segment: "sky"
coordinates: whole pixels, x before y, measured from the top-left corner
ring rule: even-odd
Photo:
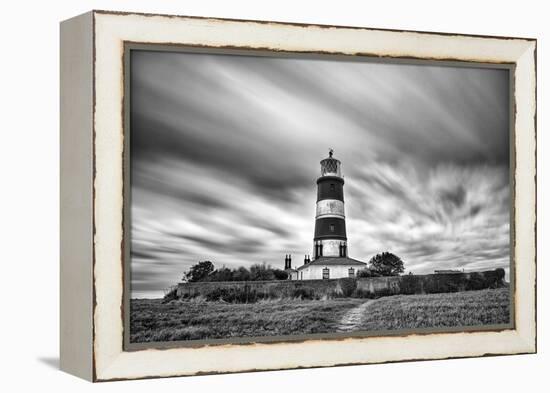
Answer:
[[[327,157],[330,147],[342,165],[349,256],[366,262],[375,254],[388,250],[402,258],[407,273],[432,273],[437,269],[487,270],[502,267],[509,273],[510,190],[509,183],[509,79],[508,70],[339,60],[181,53],[132,50],[130,83],[131,229],[131,297],[159,297],[167,287],[176,284],[191,265],[210,259],[216,267],[234,267],[265,263],[283,269],[285,254],[292,254],[293,268],[303,264],[304,254],[312,254],[317,177],[321,174],[319,161]]]

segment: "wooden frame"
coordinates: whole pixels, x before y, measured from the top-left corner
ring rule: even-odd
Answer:
[[[358,28],[292,24],[93,11],[61,23],[61,360],[61,368],[75,375],[94,381],[282,369],[505,354],[534,353],[536,349],[536,41],[532,39],[470,36]],[[513,153],[515,165],[513,173],[513,256],[515,261],[514,328],[495,332],[487,331],[382,337],[361,337],[245,345],[232,344],[210,347],[125,351],[123,344],[124,320],[124,256],[126,252],[123,239],[124,207],[124,77],[124,43],[145,43],[217,49],[253,50],[350,56],[368,56],[398,60],[422,59],[507,65],[514,68],[514,114]]]

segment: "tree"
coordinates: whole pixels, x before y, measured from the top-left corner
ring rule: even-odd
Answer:
[[[255,281],[266,280],[264,281],[274,280],[275,276],[272,269],[271,270],[271,266],[267,265],[264,263],[260,264],[255,264],[250,267],[250,271],[251,279]]]
[[[276,280],[286,280],[289,276],[285,271],[274,268],[264,263],[251,265],[250,270],[242,266],[235,269],[231,269],[224,266],[216,270],[211,261],[202,261],[197,264],[192,266],[189,271],[184,273],[182,280],[184,282],[213,282],[246,281],[254,281],[263,280],[267,281]]]
[[[380,254],[378,254],[371,258],[369,262],[369,269],[372,271],[377,273],[382,276],[397,276],[404,272],[404,264],[402,260],[397,256],[389,252],[383,252]]]
[[[242,266],[232,271],[232,281],[248,281],[251,279],[249,270]]]
[[[363,278],[380,277],[381,275],[378,271],[374,271],[370,269],[368,267],[360,270],[358,270],[357,275],[358,278]]]
[[[184,274],[184,280],[191,282],[196,282],[205,280],[214,270],[214,266],[212,262],[208,261],[203,261],[192,266],[189,271]]]
[[[287,280],[288,278],[288,273],[282,270],[278,269],[273,269],[273,273],[276,280]]]
[[[212,273],[210,273],[206,279],[208,281],[232,281],[232,270],[224,266],[222,268],[214,270]]]

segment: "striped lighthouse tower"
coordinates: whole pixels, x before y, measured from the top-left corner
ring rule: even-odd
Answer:
[[[313,255],[315,260],[321,257],[348,257],[343,192],[344,180],[341,174],[341,162],[337,159],[333,157],[333,150],[330,149],[328,158],[324,159],[320,162],[321,166],[321,175],[317,180],[318,191],[316,209]]]

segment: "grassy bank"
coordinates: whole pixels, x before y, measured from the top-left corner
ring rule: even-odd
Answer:
[[[496,324],[508,323],[510,316],[510,301],[508,288],[500,288],[475,291],[422,295],[402,295],[380,298],[372,303],[363,317],[359,330],[407,329],[437,327],[451,327]]]
[[[131,342],[150,342],[241,337],[333,333],[342,327],[342,319],[347,312],[367,302],[371,302],[361,309],[358,323],[346,331],[372,331],[376,330],[466,326],[507,323],[510,315],[508,288],[464,292],[421,295],[398,295],[385,297],[375,300],[348,298],[317,300],[284,299],[272,300],[262,300],[255,303],[229,303],[221,301],[206,301],[201,298],[186,300],[175,300],[163,304],[160,299],[154,300],[136,299],[131,301]]]
[[[303,300],[286,299],[261,301],[251,304],[208,302],[199,300],[181,301],[174,301],[164,304],[159,300],[140,300],[136,299],[131,301],[131,342],[146,342],[224,338],[237,337],[325,333],[334,332],[344,313],[363,302],[361,299]]]

